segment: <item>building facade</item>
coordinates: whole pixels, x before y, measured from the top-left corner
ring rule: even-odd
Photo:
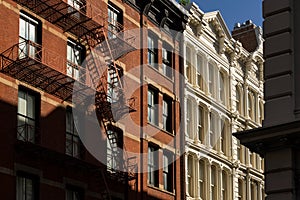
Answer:
[[[263,161],[259,155],[250,151],[244,146],[240,144],[239,140],[232,136],[232,132],[251,129],[261,126],[263,119],[263,64],[261,27],[256,27],[251,21],[247,21],[241,25],[237,23],[231,35],[219,11],[205,13],[193,2],[189,9],[189,21],[184,34],[184,50],[186,87],[185,96],[185,122],[186,154],[185,158],[186,174],[186,199],[228,199],[259,200],[264,199],[264,188]]]
[[[3,187],[1,198],[18,200],[57,199],[79,200],[84,199],[182,199],[184,195],[182,188],[183,180],[181,175],[184,169],[178,153],[180,146],[179,109],[181,101],[181,93],[172,91],[182,86],[175,72],[181,72],[179,52],[180,51],[179,38],[169,30],[183,32],[187,19],[185,10],[173,0],[156,1],[114,0],[110,1],[80,0],[36,0],[32,1],[14,0],[5,0],[0,2],[0,26],[4,28],[0,36],[0,67],[1,133],[3,137],[0,143],[0,182]],[[157,83],[157,77],[162,81]],[[139,30],[130,32],[125,30]]]

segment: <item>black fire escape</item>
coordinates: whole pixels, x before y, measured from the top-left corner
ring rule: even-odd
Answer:
[[[73,102],[85,99],[87,95],[95,94],[95,110],[112,148],[111,150],[118,169],[123,169],[126,173],[115,169],[113,174],[122,181],[132,180],[136,178],[136,160],[125,155],[121,155],[122,159],[120,157],[120,152],[115,144],[119,142],[117,134],[114,130],[114,122],[127,113],[134,111],[134,106],[135,98],[125,99],[122,82],[115,61],[135,49],[134,44],[134,37],[124,32],[122,26],[118,24],[118,32],[113,31],[108,29],[107,11],[103,11],[88,3],[76,8],[61,0],[14,0],[14,1],[63,30],[72,34],[77,38],[77,42],[85,46],[87,55],[84,68],[76,65],[81,75],[76,79],[67,75],[66,73],[55,70],[57,65],[67,65],[67,58],[61,58],[58,53],[47,50],[43,46],[27,40],[21,43],[16,44],[0,54],[0,68],[1,72],[57,97],[65,101]],[[103,193],[103,199],[111,199],[107,187]],[[76,83],[80,89],[74,97],[73,93],[73,87]],[[101,73],[99,68],[105,65],[107,70],[105,74]],[[94,52],[101,53],[102,61],[95,57]],[[105,176],[101,171],[100,175],[106,186]],[[112,88],[113,94],[109,96],[108,88]]]

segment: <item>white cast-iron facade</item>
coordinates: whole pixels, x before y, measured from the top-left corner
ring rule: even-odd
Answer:
[[[185,98],[186,118],[186,126],[185,130],[186,136],[186,193],[187,199],[208,200],[259,200],[264,199],[264,191],[263,160],[256,154],[251,152],[240,143],[231,133],[261,126],[263,118],[263,64],[261,31],[260,27],[256,27],[258,48],[253,52],[249,52],[243,48],[241,43],[232,38],[219,11],[204,13],[193,3],[190,9],[190,17],[185,34],[184,50],[186,85]],[[242,27],[253,23],[250,20],[242,25]]]

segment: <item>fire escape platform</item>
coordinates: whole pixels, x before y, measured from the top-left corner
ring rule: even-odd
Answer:
[[[61,0],[13,0],[17,3],[27,8],[36,14],[40,16],[53,24],[57,25],[59,27],[65,32],[70,32],[79,37],[92,32],[96,34],[96,30],[104,26],[104,24],[100,24],[106,22],[103,11],[99,9],[92,8],[92,4],[88,7],[86,6],[77,9],[73,7],[67,3]],[[92,15],[89,18],[85,13]],[[96,19],[99,23],[95,21]]]
[[[72,102],[73,89],[75,81],[74,79],[65,74],[55,70],[52,68],[36,60],[29,57],[21,58],[23,59],[12,60],[8,58],[3,55],[0,55],[1,68],[0,71],[5,74],[30,85],[34,87],[42,90],[63,100],[66,101]],[[92,95],[95,94],[94,90],[78,82],[76,84],[80,85],[75,87],[81,88],[81,91],[73,91],[78,93],[75,96],[81,99],[85,99],[88,94]]]

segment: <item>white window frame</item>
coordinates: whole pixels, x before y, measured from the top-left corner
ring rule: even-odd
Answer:
[[[149,33],[148,34],[148,49],[147,53],[148,63],[149,65],[155,68],[157,68],[157,61],[158,56],[156,46],[157,46],[157,42],[156,38],[153,34]]]
[[[158,121],[157,105],[158,95],[157,91],[153,90],[155,89],[149,88],[148,89],[148,122],[152,124],[157,125]]]
[[[198,121],[197,125],[198,133],[198,140],[202,142],[203,144],[204,142],[204,108],[200,105],[198,105]]]
[[[218,94],[219,94],[218,96],[220,101],[224,104],[225,104],[226,94],[226,82],[225,73],[220,71],[219,72],[219,89]]]
[[[206,174],[205,161],[203,160],[199,160],[199,174],[198,181],[199,187],[198,185],[199,189],[199,196],[201,200],[204,200],[205,198],[206,191],[205,190],[205,172]]]
[[[214,64],[210,63],[208,65],[208,90],[209,94],[213,97],[215,97],[215,70],[216,66],[215,68]]]
[[[39,49],[38,42],[38,35],[40,23],[39,22],[28,15],[22,12],[20,12],[19,25],[19,58],[23,58],[27,56],[34,58],[38,57],[37,53]],[[26,41],[30,42],[27,44],[24,42]]]
[[[198,54],[197,55],[197,65],[196,74],[197,84],[199,88],[203,90],[203,80],[202,76],[203,72],[203,56]]]
[[[81,67],[82,61],[83,48],[82,47],[71,40],[68,40],[67,45],[67,75],[75,79],[75,80],[79,80],[80,79],[80,75],[79,75]],[[84,74],[86,73],[80,72]]]
[[[123,15],[120,9],[113,5],[109,2],[108,5],[108,38],[111,39],[116,38],[118,33],[121,31],[122,31],[122,15]]]
[[[210,199],[213,200],[217,200],[217,195],[218,191],[217,188],[218,190],[217,185],[217,167],[213,165],[211,167],[210,182]]]

